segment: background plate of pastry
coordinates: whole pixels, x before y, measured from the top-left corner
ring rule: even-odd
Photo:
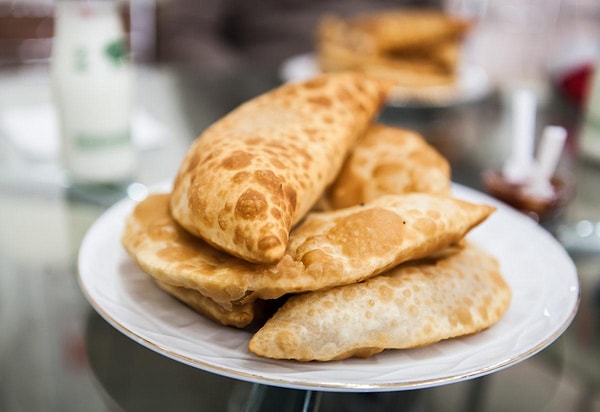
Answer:
[[[386,103],[392,107],[443,107],[479,101],[490,95],[494,89],[492,81],[484,69],[476,64],[463,63],[457,68],[456,81],[451,84],[433,85],[413,87],[399,86],[394,87]],[[283,82],[301,81],[308,79],[321,73],[315,53],[306,53],[293,56],[285,60],[279,67],[279,76]]]
[[[322,16],[315,29],[314,53],[293,56],[283,62],[280,68],[280,75],[283,81],[302,80],[322,72],[357,71],[385,80],[395,85],[387,102],[391,106],[407,106],[436,107],[476,101],[488,95],[492,90],[492,84],[483,68],[467,63],[465,56],[465,45],[475,23],[469,19],[434,9],[400,8],[345,15],[329,14]]]
[[[477,334],[443,341],[414,349],[388,350],[366,359],[355,358],[328,362],[299,362],[261,358],[249,352],[247,346],[252,332],[223,326],[204,318],[160,289],[128,256],[120,242],[124,221],[136,204],[132,199],[122,200],[109,209],[93,224],[81,245],[79,260],[79,283],[86,297],[97,312],[117,329],[138,343],[174,360],[223,376],[271,385],[300,389],[342,391],[390,391],[431,387],[478,377],[509,367],[534,355],[549,345],[565,331],[575,315],[579,300],[579,286],[575,266],[559,243],[530,219],[489,197],[466,187],[454,184],[454,196],[470,201],[495,205],[498,209],[490,218],[468,234],[468,239],[498,259],[502,273],[512,290],[512,301],[504,316],[493,326]]]

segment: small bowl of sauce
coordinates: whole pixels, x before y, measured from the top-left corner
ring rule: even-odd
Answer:
[[[537,196],[530,193],[527,189],[526,185],[512,182],[506,179],[500,171],[496,170],[487,170],[483,172],[482,179],[485,190],[488,194],[520,211],[533,219],[552,232],[561,216],[562,216],[566,207],[572,199],[575,191],[572,178],[560,175],[554,175],[550,181],[552,189],[552,196]]]

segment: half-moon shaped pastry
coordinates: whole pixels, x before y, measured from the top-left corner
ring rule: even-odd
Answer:
[[[510,288],[501,275],[497,261],[485,252],[468,243],[463,250],[440,259],[402,265],[364,282],[291,297],[265,324],[249,341],[249,350],[260,356],[279,359],[293,359],[301,361],[325,361],[356,357],[368,357],[387,349],[410,348],[430,344],[441,340],[478,332],[496,323],[508,308],[511,297]]]
[[[157,279],[155,279],[156,284],[163,290],[195,311],[215,322],[219,323],[226,326],[231,326],[239,328],[243,328],[251,324],[257,316],[258,307],[260,302],[258,300],[251,303],[237,305],[233,305],[229,308],[226,308],[195,290],[172,285]]]
[[[345,162],[339,175],[326,193],[326,204],[335,209],[351,206],[373,200],[385,194],[400,194],[414,192],[422,192],[449,195],[451,187],[451,172],[449,162],[440,154],[420,135],[415,132],[395,127],[373,124],[353,149]]]
[[[227,309],[259,299],[275,299],[287,294],[323,289],[364,280],[400,263],[425,257],[461,240],[467,232],[485,219],[495,209],[489,206],[473,204],[452,198],[427,194],[393,195],[385,196],[365,205],[328,212],[312,213],[292,232],[285,256],[276,264],[253,264],[216,249],[201,239],[192,235],[175,222],[168,211],[169,194],[153,194],[137,205],[127,219],[122,236],[122,242],[126,250],[142,270],[157,279],[172,285],[195,290]]]
[[[406,10],[386,10],[360,14],[347,19],[347,42],[354,42],[354,47],[369,54],[382,54],[392,52],[412,51],[416,53],[426,54],[430,52],[429,48],[434,48],[441,43],[461,38],[469,30],[471,23],[466,20],[434,10],[404,9]]]
[[[174,218],[191,233],[201,237],[213,246],[250,262],[263,263],[275,263],[284,256],[291,227],[301,219],[319,198],[325,188],[335,179],[348,152],[376,114],[385,99],[388,88],[381,82],[356,73],[338,73],[322,75],[303,82],[286,84],[245,103],[209,127],[191,146],[174,181],[171,208]]]

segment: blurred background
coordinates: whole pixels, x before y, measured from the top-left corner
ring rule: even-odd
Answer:
[[[117,2],[135,72],[133,139],[138,160],[132,180],[124,187],[98,186],[86,193],[63,179],[58,147],[60,140],[52,114],[51,73],[56,1],[46,0],[0,0],[0,327],[0,410],[115,410],[199,410],[203,406],[247,397],[249,384],[218,377],[167,359],[128,339],[100,317],[86,301],[77,282],[77,253],[84,234],[97,217],[116,201],[126,196],[138,201],[150,186],[172,179],[191,141],[213,122],[244,101],[283,83],[282,65],[294,58],[315,52],[317,24],[325,14],[350,16],[359,12],[402,7],[429,7],[472,20],[474,24],[465,38],[461,58],[464,63],[479,68],[485,79],[482,90],[465,100],[432,106],[404,104],[386,106],[380,120],[418,131],[451,162],[453,181],[482,190],[480,172],[506,158],[511,135],[510,99],[514,90],[527,89],[537,96],[537,129],[551,122],[565,127],[569,133],[564,159],[567,168],[577,176],[577,193],[565,215],[575,236],[561,239],[575,258],[582,287],[582,306],[570,330],[540,355],[486,378],[422,391],[381,396],[382,410],[401,399],[409,406],[413,395],[419,398],[412,410],[499,411],[600,411],[600,253],[599,158],[583,161],[580,137],[590,104],[593,74],[600,55],[600,0],[344,0],[134,0]],[[584,239],[594,247],[581,252],[570,242]],[[344,401],[346,405],[365,406],[349,395]],[[600,151],[600,132],[596,132],[593,146]],[[333,394],[327,401],[335,411],[338,400]],[[600,125],[600,86],[596,108]],[[362,400],[375,406],[375,394]],[[267,388],[280,394],[296,392]]]
[[[249,3],[243,1],[137,0],[133,1],[118,1],[130,39],[131,51],[136,61],[151,64],[173,64],[201,69],[212,69],[235,68],[238,64],[246,67],[275,68],[284,58],[314,49],[314,30],[319,19],[325,13],[333,12],[347,14],[379,8],[396,7],[400,5],[437,5],[435,1],[349,1],[345,2],[327,1],[308,2],[289,0],[272,0]],[[4,65],[47,62],[50,56],[53,32],[54,0],[1,0],[0,5],[0,63]]]
[[[342,2],[330,1],[264,0],[251,3],[239,0],[220,1],[216,0],[140,0],[130,1],[118,0],[130,41],[131,51],[136,61],[151,64],[174,64],[201,69],[227,69],[242,65],[249,68],[276,68],[285,58],[314,50],[314,33],[318,20],[325,14],[351,15],[361,11],[409,6],[442,8],[451,13],[476,19],[477,24],[469,39],[468,58],[484,65],[496,77],[518,77],[538,75],[540,70],[558,70],[578,59],[593,59],[598,45],[600,12],[598,2],[594,0],[461,0],[363,1],[351,0]],[[54,0],[0,0],[0,66],[48,62],[52,48]]]

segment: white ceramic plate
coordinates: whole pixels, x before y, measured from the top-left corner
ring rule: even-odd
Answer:
[[[125,218],[135,205],[132,200],[123,200],[104,213],[90,229],[82,243],[79,256],[79,279],[81,287],[92,306],[112,325],[137,342],[175,360],[221,375],[254,382],[299,389],[348,391],[387,391],[428,387],[465,380],[500,370],[532,356],[554,341],[567,327],[575,315],[579,300],[579,284],[574,264],[560,245],[530,219],[484,195],[455,184],[455,195],[472,201],[498,205],[498,209],[489,219],[470,233],[468,237],[499,259],[502,271],[513,291],[513,299],[504,317],[492,327],[476,335],[448,340],[417,349],[385,351],[369,359],[352,359],[324,363],[269,360],[257,357],[247,351],[249,333],[215,324],[192,311],[157,288],[148,276],[138,269],[121,246],[120,238]]]
[[[397,87],[393,89],[388,100],[388,105],[396,107],[441,107],[476,101],[490,94],[493,88],[492,82],[483,68],[470,64],[462,64],[458,70],[458,78],[455,85],[447,86],[437,86],[423,87],[418,89]],[[321,73],[313,53],[307,53],[291,57],[282,62],[279,68],[279,77],[286,82],[301,81]]]

